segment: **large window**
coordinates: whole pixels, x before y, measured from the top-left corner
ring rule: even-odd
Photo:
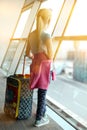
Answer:
[[[24,55],[25,42],[28,37],[29,33],[35,29],[36,27],[35,19],[38,9],[43,8],[48,8],[52,9],[53,13],[53,15],[49,31],[52,35],[53,40],[54,58],[55,56],[54,63],[55,67],[57,76],[57,80],[51,82],[48,93],[49,100],[59,106],[62,111],[67,113],[71,118],[66,119],[72,123],[72,118],[74,119],[85,126],[87,126],[87,105],[86,101],[87,95],[87,47],[87,19],[86,15],[87,9],[87,0],[57,0],[47,0],[43,2],[41,1],[35,1],[32,5],[32,7],[22,12],[21,11],[20,17],[15,30],[10,44],[11,44],[4,61],[2,65],[2,69],[3,67],[8,72],[10,67],[10,71],[14,71],[14,63],[16,68],[20,60],[23,53]],[[18,69],[20,68],[19,66]]]

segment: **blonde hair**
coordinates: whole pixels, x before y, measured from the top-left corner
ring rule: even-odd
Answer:
[[[47,9],[43,8],[45,9],[40,9],[38,13],[37,14],[37,21],[36,26],[38,37],[39,43],[37,44],[40,44],[40,38],[41,32],[45,29],[47,29],[50,23],[52,16],[52,10],[51,9]]]
[[[49,24],[51,20],[52,14],[52,10],[50,9],[40,9],[37,15],[37,28],[38,32],[40,32],[44,29],[47,24],[49,25]]]

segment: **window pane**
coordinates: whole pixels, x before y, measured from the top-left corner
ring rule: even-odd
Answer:
[[[52,33],[54,27],[58,16],[61,8],[64,0],[59,1],[61,0],[50,0],[46,1],[42,3],[40,8],[48,8],[52,9],[52,15],[53,13],[51,23],[49,28],[49,32]],[[34,25],[32,29],[33,30],[34,30],[36,26],[34,22]]]
[[[75,4],[74,10],[72,14],[71,18],[69,22],[69,24],[66,31],[65,35],[87,35],[87,12],[86,14],[87,10],[87,0],[84,0],[84,3],[83,0],[79,0],[76,2],[76,6]]]
[[[53,14],[51,23],[49,28],[49,32],[53,33],[52,32],[54,27],[58,16],[61,8],[64,0],[59,1],[61,0],[49,0],[47,1],[42,3],[41,7],[39,8],[48,8],[52,9],[53,13],[51,14]]]
[[[30,13],[30,9],[25,11],[21,14],[21,16],[17,27],[13,38],[20,38],[22,34],[26,23],[29,15]]]

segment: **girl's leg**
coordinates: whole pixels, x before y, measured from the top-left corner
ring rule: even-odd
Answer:
[[[46,111],[46,96],[47,90],[39,89],[38,90],[38,97],[37,101],[38,99],[37,103],[37,107],[36,120],[40,120],[44,115]]]

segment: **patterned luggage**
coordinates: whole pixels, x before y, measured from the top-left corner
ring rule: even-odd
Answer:
[[[30,90],[29,87],[29,79],[30,75],[25,75],[19,74],[17,75],[12,75],[8,77],[7,78],[6,94],[5,95],[4,111],[5,113],[13,118],[22,119],[26,119],[30,117],[32,112],[32,104],[33,94],[33,90]]]
[[[7,84],[5,97],[5,101],[4,110],[6,114],[12,116],[10,117],[21,119],[25,119],[30,117],[32,112],[32,102],[33,92],[31,89],[30,91],[28,87],[29,85],[29,78],[27,78],[23,76],[17,75],[13,75],[15,76],[9,76],[7,79]]]

